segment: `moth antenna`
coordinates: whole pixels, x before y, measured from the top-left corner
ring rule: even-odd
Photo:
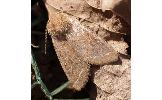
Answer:
[[[46,28],[45,33],[45,56],[47,52],[47,40],[48,34],[47,36],[48,32]]]

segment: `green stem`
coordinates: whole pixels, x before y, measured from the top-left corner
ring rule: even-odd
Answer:
[[[56,89],[52,92],[51,93],[52,96],[58,94],[59,93],[69,85],[69,82],[67,82],[65,83]]]
[[[52,97],[46,86],[41,79],[39,71],[38,66],[35,59],[33,52],[32,53],[31,61],[32,63],[32,67],[35,73],[37,82],[41,85],[41,88],[47,97],[51,100],[52,100]]]
[[[31,87],[32,89],[37,85],[39,84],[37,81],[33,83]]]
[[[43,82],[40,76],[40,74],[37,63],[36,62],[33,52],[31,54],[33,55],[31,57],[32,67],[35,73],[36,79],[36,83],[35,81],[32,85],[32,89],[33,88],[37,85],[40,84],[42,90],[49,99],[49,100],[53,100],[51,99],[56,100],[75,100],[73,99],[53,99],[53,97],[51,97],[59,93],[69,85],[69,82],[66,82],[62,85],[56,89],[52,92],[50,93],[46,86]],[[80,100],[90,100],[88,99],[77,99]]]

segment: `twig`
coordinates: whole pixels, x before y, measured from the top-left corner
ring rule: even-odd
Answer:
[[[37,81],[33,83],[31,87],[32,90],[36,85],[38,85],[39,84]]]
[[[46,86],[41,79],[38,67],[36,62],[35,59],[33,52],[32,53],[31,61],[32,63],[32,67],[35,73],[36,78],[37,82],[41,85],[41,88],[47,97],[51,100],[52,100],[52,96],[48,90]]]
[[[69,82],[67,82],[62,85],[56,89],[52,92],[50,93],[46,86],[43,82],[40,76],[39,70],[33,53],[32,51],[31,63],[32,61],[32,67],[35,73],[36,79],[36,83],[35,81],[32,85],[32,89],[33,88],[37,85],[39,85],[37,84],[41,85],[41,88],[42,90],[49,99],[52,100],[53,98],[51,97],[59,93],[69,85]]]
[[[55,95],[59,93],[69,85],[69,82],[67,82],[65,83],[56,89],[52,92],[51,91],[51,95]]]

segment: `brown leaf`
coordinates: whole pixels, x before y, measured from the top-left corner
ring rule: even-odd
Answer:
[[[123,34],[128,33],[130,32],[130,28],[124,20],[119,16],[118,16],[110,11],[102,12],[101,10],[94,8],[87,3],[86,1],[82,0],[44,0],[46,4],[48,4],[57,9],[64,12],[72,15],[76,17],[81,18],[88,21],[92,22],[99,25],[104,28],[110,31]]]
[[[110,99],[111,100],[117,99],[126,100],[129,98],[129,100],[130,100],[130,92],[131,86],[130,88],[131,84],[130,69],[131,69],[130,64],[130,60],[126,58],[122,57],[120,57],[121,59],[121,63],[118,63],[110,65],[105,65],[101,67],[99,68],[101,69],[98,69],[94,67],[92,67],[92,79],[94,83],[95,83],[97,87],[101,89],[103,91],[107,92],[107,94],[110,95],[106,98],[110,98],[108,100]],[[101,97],[104,98],[105,98],[105,97]]]
[[[131,6],[131,0],[85,0],[89,5],[93,7],[98,9],[102,9],[103,13],[104,12],[107,10],[111,10],[116,14],[120,16],[125,19],[128,23],[130,25],[131,20],[130,16],[131,18],[131,12],[130,14]]]

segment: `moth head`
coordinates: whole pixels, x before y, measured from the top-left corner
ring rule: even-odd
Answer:
[[[54,13],[56,14],[52,14],[52,16],[49,16],[49,19],[46,27],[48,32],[49,32],[51,36],[64,35],[70,32],[71,27],[71,23],[70,22],[67,18],[67,16],[66,16],[61,13]]]

